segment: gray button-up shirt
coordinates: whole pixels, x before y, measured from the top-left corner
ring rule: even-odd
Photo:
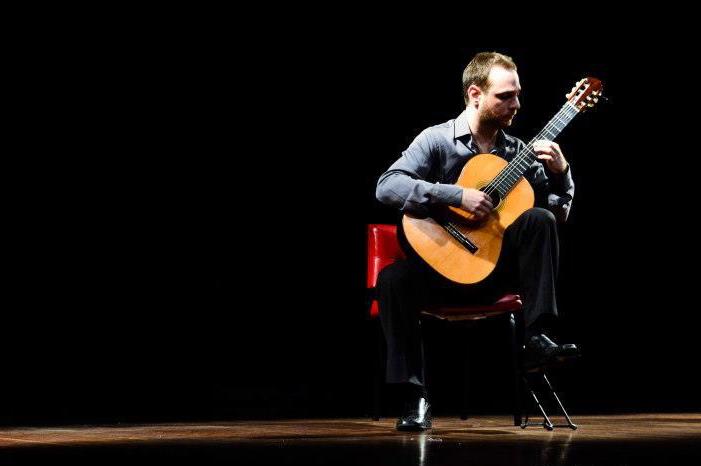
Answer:
[[[428,217],[431,206],[441,204],[459,207],[461,203],[462,188],[454,184],[458,179],[463,167],[472,157],[480,152],[473,140],[467,120],[467,114],[464,110],[457,118],[423,130],[402,154],[400,158],[380,177],[377,185],[376,196],[379,201],[398,208],[402,211],[420,217]],[[564,222],[568,216],[574,194],[574,184],[569,166],[564,174],[553,174],[540,161],[535,160],[523,175],[535,190],[535,205],[549,209],[560,222]],[[525,147],[525,142],[499,131],[493,153],[509,161]]]

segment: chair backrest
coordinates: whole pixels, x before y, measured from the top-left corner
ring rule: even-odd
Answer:
[[[374,289],[376,285],[379,273],[383,268],[399,259],[404,258],[405,255],[401,248],[397,235],[397,226],[388,224],[369,224],[367,232],[368,236],[367,259],[367,289]],[[370,314],[373,318],[378,315],[378,308],[377,301],[373,299],[370,310]]]

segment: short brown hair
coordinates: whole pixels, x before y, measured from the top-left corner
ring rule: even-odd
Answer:
[[[485,91],[489,88],[488,78],[490,71],[493,66],[500,66],[509,70],[518,70],[512,58],[497,52],[480,52],[474,56],[464,70],[462,80],[464,101],[467,106],[470,102],[467,93],[468,88],[473,84]]]

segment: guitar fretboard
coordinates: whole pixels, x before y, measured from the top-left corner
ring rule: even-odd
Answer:
[[[567,101],[565,104],[545,126],[512,160],[494,179],[489,186],[492,190],[496,189],[502,199],[509,193],[537,157],[533,147],[533,143],[538,140],[545,139],[553,141],[572,120],[579,112],[576,107]]]

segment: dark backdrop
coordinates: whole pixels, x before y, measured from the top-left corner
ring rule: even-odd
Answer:
[[[514,57],[523,87],[522,108],[510,133],[529,140],[561,106],[573,83],[588,74],[601,78],[610,101],[577,118],[559,138],[576,180],[576,196],[569,223],[561,227],[562,252],[560,298],[564,338],[581,344],[586,358],[560,380],[573,412],[700,409],[695,373],[698,359],[694,217],[696,88],[683,48],[651,39],[642,31],[625,41],[531,42],[510,39],[476,40],[458,35],[385,34],[382,25],[350,30],[321,27],[308,34],[297,28],[241,34],[231,27],[198,25],[143,32],[135,40],[123,32],[89,43],[95,32],[68,38],[71,54],[56,56],[64,47],[44,43],[45,70],[55,76],[37,118],[10,184],[8,227],[11,231],[2,332],[3,362],[0,413],[4,423],[31,423],[365,415],[369,409],[370,360],[374,346],[364,290],[366,223],[396,222],[396,214],[373,199],[376,179],[423,128],[456,117],[462,109],[460,76],[466,63],[479,50],[497,50]],[[503,329],[489,324],[463,337],[474,342],[481,375],[475,382],[477,412],[507,412]],[[444,342],[441,326],[429,326],[427,335],[438,413],[457,412],[455,367],[460,350]]]

